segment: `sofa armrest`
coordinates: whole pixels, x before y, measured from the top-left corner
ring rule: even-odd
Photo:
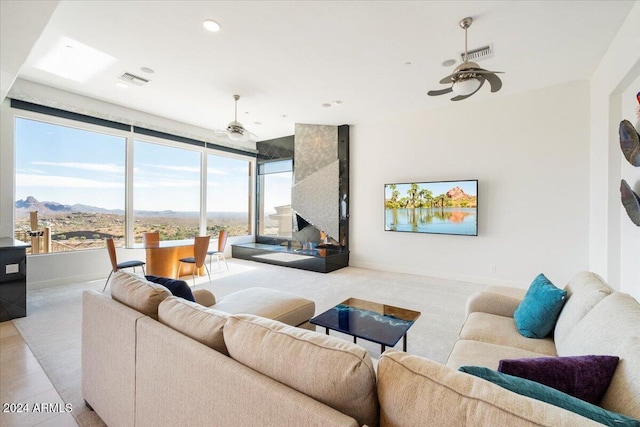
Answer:
[[[474,294],[469,297],[466,304],[466,315],[475,312],[481,312],[498,315],[506,317],[512,317],[516,309],[523,299],[525,291],[518,289],[510,289],[498,287],[491,287],[486,290],[481,291]]]
[[[197,303],[206,307],[209,307],[216,304],[216,299],[213,293],[206,289],[197,289],[192,291],[194,298]]]

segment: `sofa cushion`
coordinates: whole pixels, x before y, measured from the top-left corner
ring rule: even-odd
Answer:
[[[551,337],[539,339],[533,339],[527,338],[520,334],[512,317],[507,317],[491,314],[479,312],[473,312],[467,317],[459,335],[460,339],[481,341],[506,346],[514,347],[525,350],[555,356],[556,352],[554,341]]]
[[[163,300],[171,295],[167,288],[150,282],[143,278],[127,271],[118,270],[113,274],[110,282],[111,294],[113,299],[141,313],[158,320],[158,306]]]
[[[632,336],[640,337],[640,304],[630,295],[619,292],[615,292],[603,299],[590,310],[571,330],[570,334],[564,339],[563,352],[558,348],[560,356],[595,354],[613,355],[620,356],[616,351],[625,339]]]
[[[167,298],[159,305],[158,312],[158,317],[160,322],[183,334],[228,356],[228,352],[224,341],[223,332],[223,328],[230,314],[205,307],[197,303],[192,302],[173,296]]]
[[[521,334],[529,338],[544,338],[553,330],[559,313],[565,301],[567,291],[555,287],[543,274],[539,274],[534,280],[526,293],[524,298],[514,313],[514,317],[517,327]]]
[[[240,314],[245,313],[280,321],[289,325],[296,326],[300,325],[308,321],[315,314],[315,302],[289,293],[267,288],[253,287],[230,294],[220,299],[212,308],[232,314]]]
[[[610,384],[600,404],[603,408],[628,415],[640,419],[640,337],[629,337],[623,341],[615,352],[620,358],[617,368]]]
[[[619,360],[618,356],[608,356],[586,355],[585,356],[508,359],[500,361],[498,371],[510,375],[531,380],[548,386],[590,403],[598,405],[609,385],[616,369]]]
[[[356,419],[360,425],[366,424],[372,426],[378,425],[378,404],[376,394],[376,378],[371,359],[366,350],[357,345],[341,339],[294,327],[272,320],[250,315],[236,315],[230,317],[223,331],[224,337],[230,356],[241,363],[257,371]]]
[[[568,337],[572,328],[599,302],[614,291],[603,280],[600,276],[591,272],[580,272],[574,276],[568,284],[564,288],[567,292],[567,299],[558,317],[554,331],[554,338],[557,348],[558,354],[568,354],[569,349],[565,345],[566,338]]]
[[[573,413],[545,403],[521,396],[482,379],[462,373],[425,358],[390,349],[381,356],[378,366],[378,396],[380,404],[380,427],[461,426],[571,426],[598,426],[599,424]]]
[[[605,425],[612,426],[619,426],[640,427],[640,421],[635,420],[623,415],[609,411],[574,397],[550,387],[522,378],[516,377],[498,372],[487,368],[474,366],[466,366],[459,369],[461,371],[484,379],[511,391],[518,394],[536,399],[581,415]]]
[[[195,302],[194,296],[190,288],[186,282],[182,280],[177,280],[169,278],[161,277],[150,275],[146,275],[145,278],[149,281],[154,283],[159,284],[165,287],[175,296],[183,298],[189,301]]]

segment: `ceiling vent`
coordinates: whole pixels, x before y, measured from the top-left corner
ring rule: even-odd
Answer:
[[[491,43],[490,45],[477,49],[469,51],[467,54],[467,61],[477,62],[482,60],[492,58],[494,55],[493,46]],[[460,56],[462,61],[466,60],[464,59],[464,53],[461,53]]]
[[[120,76],[119,79],[129,83],[141,86],[149,82],[149,80],[126,72]]]

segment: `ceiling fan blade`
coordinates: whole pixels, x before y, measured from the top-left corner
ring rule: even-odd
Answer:
[[[484,84],[485,80],[484,76],[479,76],[477,77],[481,82],[478,88],[472,93],[468,95],[459,95],[452,98],[451,101],[458,101],[463,100],[473,95],[481,89]]]
[[[450,87],[440,90],[432,90],[427,93],[430,96],[437,96],[446,94],[452,92],[452,88]]]
[[[441,84],[448,84],[452,82],[451,77],[455,74],[451,74],[443,78],[438,82]]]
[[[496,92],[500,90],[502,86],[502,83],[500,78],[496,75],[492,73],[493,74],[488,74],[484,75],[484,77],[489,83],[491,87],[491,92]]]

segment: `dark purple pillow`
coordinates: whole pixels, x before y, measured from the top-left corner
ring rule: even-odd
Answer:
[[[503,360],[499,362],[498,371],[507,374],[531,380],[551,387],[595,405],[599,404],[607,389],[615,372],[620,357],[614,356],[587,355],[583,356],[530,358]]]

